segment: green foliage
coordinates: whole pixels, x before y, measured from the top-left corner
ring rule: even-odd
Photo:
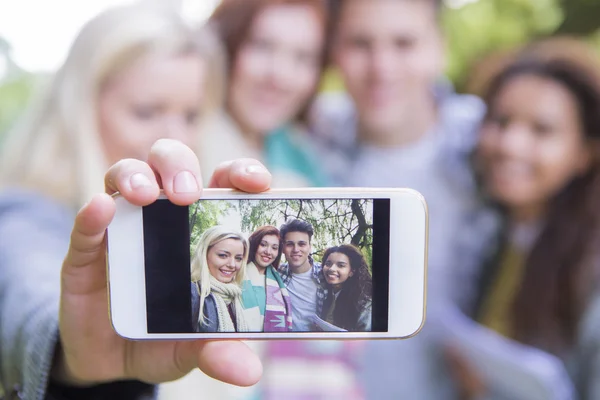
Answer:
[[[192,255],[197,245],[199,237],[207,229],[220,223],[221,219],[233,206],[231,203],[224,201],[199,201],[189,207],[190,223],[190,251]]]
[[[594,0],[474,0],[468,1],[446,0],[447,7],[443,17],[443,24],[446,32],[448,61],[447,76],[456,84],[458,91],[463,90],[473,63],[490,53],[523,44],[537,37],[555,33],[580,35],[590,38],[600,51],[600,36],[598,32],[600,17],[600,1]],[[6,56],[11,72],[4,82],[0,82],[0,143],[3,134],[20,114],[32,95],[36,77],[19,69],[10,58],[10,45],[0,37],[0,57]],[[343,89],[342,81],[336,71],[327,71],[322,82],[322,90],[329,91]],[[456,3],[469,3],[461,7],[451,8]]]
[[[3,135],[7,132],[29,103],[30,99],[35,91],[37,80],[35,76],[24,73],[18,73],[9,80],[0,85],[0,143],[1,145]]]
[[[248,238],[257,228],[267,225],[271,225],[278,228],[290,218],[300,219],[308,222],[313,226],[314,232],[312,240],[312,256],[316,261],[321,262],[324,251],[329,247],[342,244],[354,244],[361,250],[371,270],[372,262],[373,226],[372,216],[373,212],[373,200],[341,199],[330,200],[316,199],[280,199],[278,200],[241,200],[237,202],[222,200],[212,200],[200,201],[189,207],[191,238],[191,253],[192,257],[201,235],[207,228],[217,225],[225,225],[243,233]]]
[[[559,0],[565,14],[565,18],[558,30],[559,33],[566,33],[580,35],[587,35],[599,31],[600,2],[596,0]]]
[[[4,135],[7,132],[29,103],[31,98],[37,90],[38,85],[47,77],[42,74],[38,75],[24,71],[15,64],[11,57],[11,48],[9,43],[0,36],[0,62],[3,66],[0,75],[0,145],[1,147]]]
[[[370,266],[372,259],[373,226],[372,215],[373,200],[338,199],[334,200],[310,199],[301,200],[293,199],[283,199],[279,200],[241,200],[236,203],[224,200],[213,200],[201,201],[189,207],[191,234],[191,248],[195,250],[200,236],[207,228],[217,225],[226,225],[243,233],[248,237],[259,227],[267,225],[272,225],[278,228],[290,218],[297,218],[308,222],[313,226],[314,232],[312,242],[313,256],[315,260],[320,261],[323,253],[328,247],[343,244],[354,244],[362,250]]]
[[[457,8],[450,7],[458,0],[446,0],[447,7],[443,16],[443,24],[446,38],[447,56],[447,65],[446,74],[459,90],[462,90],[474,63],[492,52],[513,48],[536,38],[556,33],[589,36],[593,37],[600,27],[600,2],[592,0],[477,0]],[[338,74],[334,71],[328,71],[323,80],[321,87],[324,91],[343,90],[343,84]],[[595,41],[600,51],[600,39]]]
[[[340,91],[344,89],[343,81],[338,72],[334,69],[329,69],[325,71],[321,82],[320,89],[322,92]]]
[[[281,224],[290,218],[300,219],[308,222],[313,226],[314,234],[312,242],[313,256],[317,261],[321,261],[322,254],[329,246],[352,243],[362,249],[370,265],[372,260],[372,200],[357,200],[343,199],[329,200],[317,199],[289,200],[284,199],[280,200],[263,200],[259,202],[248,200],[240,201],[238,209],[241,216],[242,230],[249,233],[261,226],[273,225],[279,228]]]
[[[600,57],[600,30],[598,30],[595,34],[591,35],[589,39],[590,43],[596,48],[599,55]]]
[[[448,51],[448,61],[447,76],[460,88],[467,78],[470,66],[479,59],[493,51],[508,49],[522,44],[534,38],[553,33],[560,25],[564,17],[557,0],[480,0],[458,9],[448,8],[444,16],[444,26],[446,34]]]

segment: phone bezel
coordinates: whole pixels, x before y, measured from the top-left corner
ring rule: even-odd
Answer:
[[[107,270],[109,309],[109,317],[114,330],[123,338],[135,340],[234,339],[256,340],[289,339],[349,340],[354,339],[405,339],[417,335],[425,324],[427,301],[428,207],[423,195],[411,189],[327,188],[312,189],[274,189],[258,194],[251,194],[230,189],[203,189],[202,199],[264,199],[357,198],[390,199],[390,253],[388,315],[388,332],[291,332],[283,333],[267,332],[152,334],[147,332],[143,228],[142,207],[132,205],[118,193],[113,196],[116,203],[116,213],[107,231]],[[160,199],[167,199],[162,193]],[[402,267],[393,268],[394,264]]]

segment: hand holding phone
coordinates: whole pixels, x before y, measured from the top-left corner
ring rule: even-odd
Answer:
[[[162,139],[153,146],[147,163],[134,160],[124,160],[114,165],[106,174],[106,194],[96,195],[77,215],[72,234],[70,247],[62,268],[62,284],[59,321],[60,345],[56,355],[51,378],[60,383],[72,385],[89,385],[126,379],[136,379],[153,383],[165,382],[176,379],[199,367],[211,377],[232,384],[245,386],[255,384],[260,378],[262,371],[260,360],[245,344],[234,341],[223,342],[213,341],[149,341],[137,342],[124,339],[113,330],[108,312],[105,232],[115,214],[115,201],[110,195],[118,191],[128,203],[141,207],[154,203],[160,194],[161,186],[170,202],[181,205],[192,204],[201,197],[201,178],[198,160],[191,149],[176,141]],[[228,187],[254,192],[266,191],[270,184],[270,174],[255,160],[240,160],[223,166],[216,171],[211,182],[212,187]]]
[[[198,338],[279,339],[379,339],[408,338],[418,333],[424,324],[427,252],[427,206],[421,195],[409,189],[275,189],[253,195],[232,190],[209,189],[204,191],[202,199],[189,206],[176,205],[164,196],[144,207],[133,205],[120,196],[116,198],[116,215],[108,230],[108,258],[111,319],[115,330],[124,337],[132,339],[187,339]]]

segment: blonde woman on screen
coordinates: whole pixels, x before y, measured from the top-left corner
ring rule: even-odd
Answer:
[[[249,331],[243,312],[241,283],[243,283],[249,248],[248,241],[239,233],[233,232],[222,226],[215,226],[206,230],[199,239],[191,263],[193,323],[197,324],[196,332],[245,332]]]

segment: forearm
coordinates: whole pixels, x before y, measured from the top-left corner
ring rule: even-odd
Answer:
[[[51,377],[58,349],[58,330],[61,266],[68,247],[71,221],[68,216],[44,202],[22,200],[11,197],[0,201],[0,380],[7,397],[34,400],[50,399],[75,393],[58,390]],[[139,390],[135,396],[131,386],[120,384],[108,385],[116,393],[121,389],[124,394],[120,397],[114,394],[113,398],[146,399],[148,393],[154,392],[154,387],[149,385],[135,385]],[[86,391],[83,398],[90,398],[91,391]]]
[[[3,385],[9,395],[11,390],[18,390],[22,397],[26,399],[43,399],[48,381],[58,335],[58,310],[57,301],[37,302],[26,308],[22,307],[24,301],[16,290],[11,293],[2,296],[0,314],[2,330],[2,346],[4,350],[2,354],[2,375]]]
[[[60,291],[60,268],[68,243],[68,230],[60,228],[65,215],[56,208],[26,196],[12,195],[0,196],[0,270],[0,342],[1,354],[0,377],[8,398],[16,392],[23,398],[34,400],[43,399],[58,335],[58,310]]]
[[[36,292],[36,300],[23,301],[22,293],[24,283],[4,282],[8,287],[2,291],[0,316],[2,329],[2,372],[3,384],[9,396],[12,391],[18,391],[21,398],[35,400],[55,400],[102,399],[125,399],[140,400],[156,398],[156,386],[133,381],[112,383],[86,388],[79,388],[61,385],[59,380],[53,379],[52,371],[57,371],[56,362],[60,362],[58,339],[58,295],[51,290],[44,293],[40,290]],[[61,374],[54,374],[55,378]]]

